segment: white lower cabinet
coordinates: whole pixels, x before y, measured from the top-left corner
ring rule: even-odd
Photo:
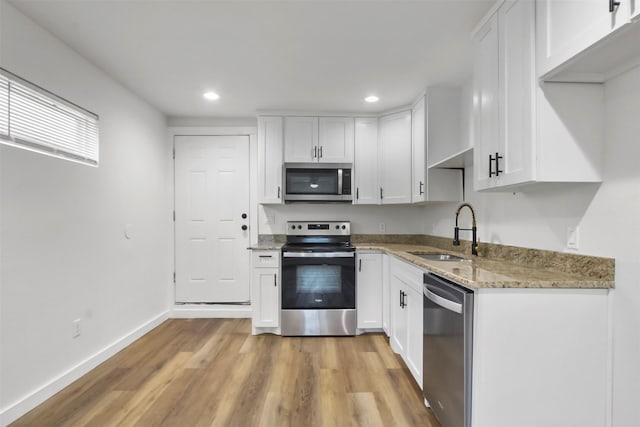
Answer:
[[[418,384],[422,389],[423,324],[423,300],[422,296],[423,270],[391,257],[390,262],[390,329],[391,333],[390,340],[392,349],[401,356]]]
[[[607,289],[478,289],[474,294],[473,376],[472,381],[472,427],[497,427],[534,426],[538,427],[569,426],[593,427],[606,425],[610,387],[610,357],[609,294]]]
[[[378,329],[382,328],[382,253],[370,253],[358,252],[357,257],[356,288],[357,329]]]
[[[252,256],[251,293],[252,315],[252,325],[254,334],[265,332],[278,332],[276,329],[280,327],[280,251],[261,251],[253,250]]]
[[[390,267],[390,256],[385,253],[382,256],[382,271],[381,269],[382,277],[382,326],[383,330],[388,338],[390,335],[390,273],[389,275]]]

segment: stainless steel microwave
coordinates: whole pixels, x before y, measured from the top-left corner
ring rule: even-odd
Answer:
[[[284,163],[284,200],[290,202],[298,201],[315,202],[352,202],[352,164],[322,163]]]

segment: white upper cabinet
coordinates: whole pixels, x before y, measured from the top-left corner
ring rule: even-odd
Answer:
[[[640,1],[638,0],[631,0],[628,2],[629,6],[629,12],[631,21],[636,21],[640,20]]]
[[[585,0],[581,1],[553,0],[538,0],[536,4],[537,64],[537,76],[546,81],[583,82],[603,82],[636,66],[640,58],[640,0]]]
[[[354,119],[343,117],[284,117],[284,132],[285,162],[303,163],[307,162],[336,163],[352,163],[354,147]]]
[[[534,180],[535,150],[535,132],[533,128],[535,121],[535,51],[534,2],[527,0],[513,1],[509,0],[498,10],[499,46],[499,103],[500,131],[498,157],[494,165],[498,185],[510,185]]]
[[[448,167],[459,168],[463,165],[451,166],[444,168],[427,168],[433,154],[438,152],[442,157],[448,157],[450,153],[459,151],[461,126],[460,117],[461,107],[459,89],[434,87],[428,88],[426,96],[421,98],[414,106],[412,110],[412,202],[416,203],[428,201],[461,201],[463,197],[462,190],[463,173],[461,169],[449,169]]]
[[[318,161],[325,163],[352,163],[354,155],[354,119],[343,117],[321,117],[319,120],[319,136]]]
[[[620,4],[611,8],[612,2],[605,0],[585,0],[581,1],[571,0],[538,0],[536,4],[537,12],[537,35],[538,39],[537,72],[538,76],[544,76],[585,50],[617,29],[629,22],[630,3],[638,0],[619,0]],[[588,80],[589,76],[582,76]]]
[[[283,121],[282,117],[270,116],[262,116],[258,118],[258,167],[259,203],[270,204],[278,204],[282,203],[283,140]]]
[[[492,185],[492,178],[495,173],[495,158],[500,149],[499,142],[500,137],[499,130],[499,115],[498,98],[499,94],[498,27],[497,15],[494,15],[476,35],[474,42],[474,84],[473,109],[475,131],[474,160],[474,181],[476,190],[485,189]]]
[[[411,203],[412,175],[412,151],[411,138],[412,134],[411,121],[411,110],[400,112],[379,118],[379,179],[380,195],[382,204],[392,204]]]
[[[317,162],[319,158],[319,149],[318,144],[319,140],[318,127],[318,117],[284,117],[284,159],[286,163],[296,162],[300,163],[305,162]]]
[[[477,33],[475,39],[474,93],[474,189],[479,190],[510,187],[535,182],[600,182],[601,156],[603,132],[603,91],[601,85],[557,83],[538,84],[534,71],[535,60],[534,3],[528,0],[504,1],[498,10]]]
[[[378,118],[355,118],[355,158],[353,166],[354,187],[353,194],[353,204],[379,204],[378,165]]]
[[[426,167],[427,159],[426,147],[427,143],[426,129],[427,125],[425,101],[424,96],[416,103],[412,109],[412,118],[411,122],[412,130],[412,203],[424,202],[427,198],[427,171]]]

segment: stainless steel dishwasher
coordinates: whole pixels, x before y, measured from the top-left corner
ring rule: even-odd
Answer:
[[[443,427],[471,427],[471,389],[473,329],[473,291],[432,273],[425,273],[423,281],[424,330],[423,349],[423,389],[425,401],[432,409]]]

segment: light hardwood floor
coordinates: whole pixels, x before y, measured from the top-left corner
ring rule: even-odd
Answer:
[[[383,334],[368,334],[355,337],[314,337],[296,338],[268,335],[252,336],[250,319],[176,319],[167,321],[50,399],[15,422],[13,426],[345,426],[413,426],[440,427],[431,411],[424,407],[421,392],[401,360],[392,352]]]

